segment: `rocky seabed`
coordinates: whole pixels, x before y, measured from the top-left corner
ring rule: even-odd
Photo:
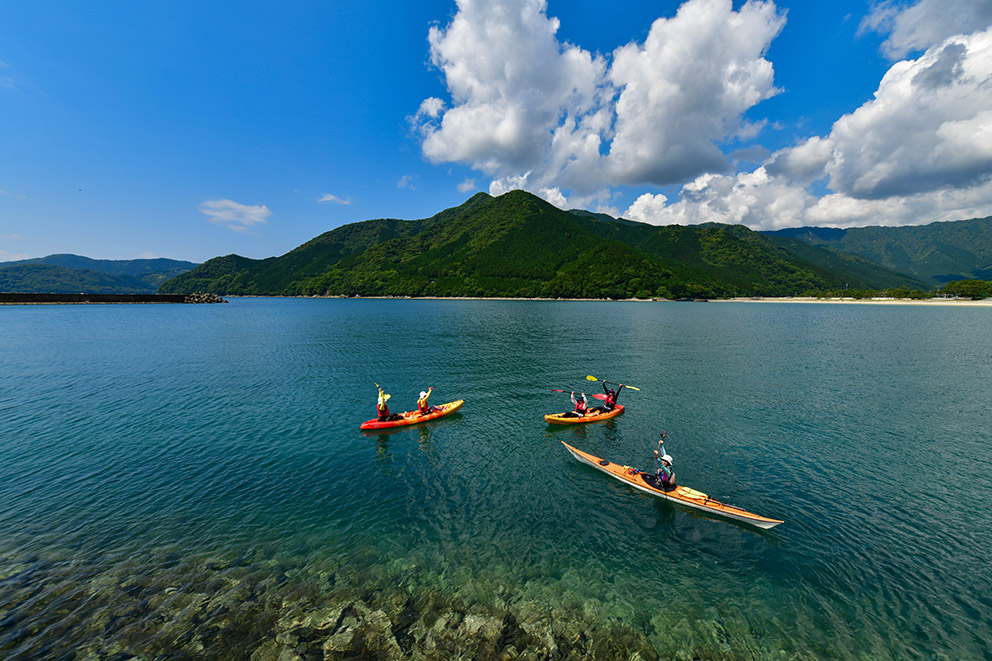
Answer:
[[[230,561],[182,559],[178,556],[132,558],[107,565],[70,559],[17,558],[0,554],[0,657],[7,659],[249,659],[253,661],[285,661],[331,659],[739,659],[799,657],[755,648],[754,630],[728,631],[718,617],[694,620],[685,616],[658,614],[641,630],[598,613],[600,604],[577,604],[565,594],[558,603],[517,600],[508,586],[493,587],[490,601],[477,600],[478,585],[455,590],[430,588],[430,577],[400,586],[363,567],[296,567],[248,555]],[[408,562],[396,561],[387,569],[408,578],[418,570]]]

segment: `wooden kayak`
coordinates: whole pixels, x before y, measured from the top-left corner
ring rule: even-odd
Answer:
[[[568,451],[579,461],[599,470],[639,490],[654,496],[675,502],[688,507],[756,526],[763,529],[770,529],[784,521],[764,517],[716,500],[701,492],[687,487],[677,486],[669,491],[663,489],[653,474],[640,471],[631,467],[618,465],[577,449],[563,442]]]
[[[545,419],[548,423],[555,424],[574,424],[594,422],[609,419],[620,415],[624,410],[624,406],[617,404],[612,411],[603,410],[594,412],[581,416],[572,416],[571,412],[545,415]]]
[[[391,419],[383,421],[376,419],[369,420],[360,424],[360,429],[365,430],[390,428],[416,424],[436,419],[450,414],[461,408],[465,400],[457,400],[452,402],[446,403],[435,407],[430,413],[422,414],[417,410],[405,412],[394,417],[398,419]]]

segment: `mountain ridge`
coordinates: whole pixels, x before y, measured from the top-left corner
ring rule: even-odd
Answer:
[[[74,254],[55,254],[44,257],[0,263],[0,291],[15,293],[64,293],[145,294],[157,292],[162,283],[186,271],[192,270],[198,264],[191,262],[162,258],[127,260],[98,260]]]
[[[230,255],[213,259],[165,283],[160,291],[178,293],[201,291],[230,295],[485,296],[596,298],[651,298],[722,297],[738,295],[786,295],[847,286],[869,287],[921,285],[920,281],[862,261],[853,270],[831,250],[783,239],[776,240],[739,225],[655,226],[580,210],[564,211],[525,191],[512,191],[496,198],[480,192],[462,204],[422,220],[376,219],[349,224],[324,233],[282,256],[256,260]]]
[[[830,248],[860,257],[914,277],[932,286],[942,286],[953,280],[971,279],[992,280],[992,216],[954,221],[937,221],[923,225],[893,227],[873,226],[846,229],[815,227],[790,228],[762,233],[769,236],[794,238],[812,245]]]

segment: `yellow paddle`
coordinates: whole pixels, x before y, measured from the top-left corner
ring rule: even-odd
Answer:
[[[602,381],[605,383],[611,383],[604,380],[595,377],[591,375],[589,375],[585,378],[590,381]],[[630,390],[640,391],[640,389],[636,387],[630,386],[626,384],[623,384],[625,388],[632,389]],[[619,385],[621,384],[616,384]]]

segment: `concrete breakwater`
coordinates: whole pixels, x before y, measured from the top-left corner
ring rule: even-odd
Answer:
[[[222,303],[227,301],[215,294],[210,293],[178,294],[88,294],[84,293],[72,294],[48,293],[0,293],[0,304],[84,304],[107,303]]]

